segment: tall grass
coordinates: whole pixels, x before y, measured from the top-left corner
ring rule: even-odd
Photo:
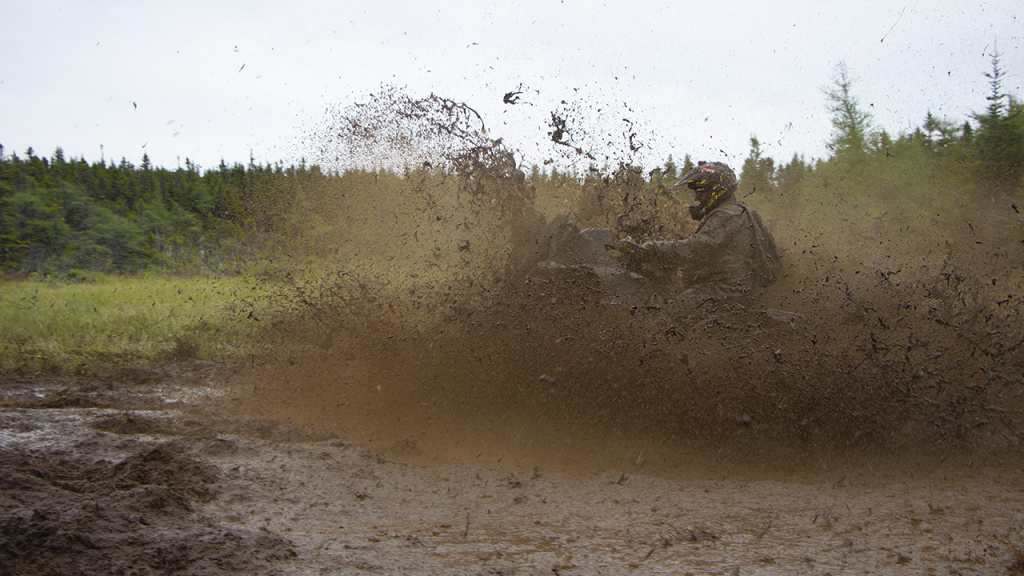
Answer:
[[[0,374],[17,375],[59,374],[66,375],[93,373],[124,363],[149,362],[175,356],[221,359],[244,351],[249,336],[269,307],[266,288],[247,278],[103,277],[95,281],[71,284],[32,280],[0,281]]]

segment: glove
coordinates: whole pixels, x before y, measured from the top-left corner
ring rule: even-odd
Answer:
[[[625,254],[637,252],[641,251],[643,247],[629,239],[618,240],[620,241],[615,245],[615,249]]]
[[[619,241],[614,248],[619,252],[621,262],[624,268],[628,270],[635,271],[639,269],[643,263],[653,260],[656,256],[657,252],[655,246],[652,242],[648,242],[642,245],[638,244],[627,238]]]

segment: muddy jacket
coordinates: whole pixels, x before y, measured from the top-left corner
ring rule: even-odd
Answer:
[[[700,287],[712,294],[725,295],[747,292],[751,287],[770,284],[776,277],[778,266],[778,254],[774,240],[756,211],[729,197],[705,216],[692,236],[681,241],[660,241],[649,243],[644,247],[654,248],[657,266],[677,268],[682,272],[685,287]]]

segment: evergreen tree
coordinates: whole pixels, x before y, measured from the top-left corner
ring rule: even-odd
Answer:
[[[811,171],[811,167],[807,165],[800,156],[795,153],[792,160],[787,164],[781,166],[777,172],[777,186],[784,196],[790,196],[796,193],[802,183]]]
[[[691,171],[696,165],[696,164],[689,154],[684,155],[684,162],[680,172],[683,176],[684,175]]]
[[[764,157],[760,147],[760,142],[756,136],[751,136],[750,141],[751,147],[749,156],[743,163],[740,176],[740,186],[743,195],[759,192],[764,193],[774,190],[775,186],[775,169],[774,160],[769,157]]]
[[[835,157],[840,160],[856,162],[861,161],[870,149],[873,137],[871,115],[862,110],[852,91],[853,81],[844,61],[836,66],[832,86],[824,90],[833,127],[833,134],[828,144]]]
[[[989,103],[985,112],[972,115],[978,123],[977,133],[973,142],[978,155],[978,174],[979,180],[1002,192],[1015,191],[1020,190],[1024,181],[1024,106],[1011,95],[1004,92],[1002,86],[1005,74],[1000,65],[999,52],[992,53],[992,70],[984,75],[989,79],[991,91],[987,99]]]
[[[678,168],[673,158],[673,154],[669,154],[668,158],[664,166],[663,174],[665,178],[671,179],[675,179],[679,175]]]

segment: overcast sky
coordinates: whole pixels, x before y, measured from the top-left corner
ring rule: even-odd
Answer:
[[[854,80],[854,94],[878,126],[895,135],[921,125],[927,111],[960,124],[985,108],[992,51],[998,48],[1005,73],[1004,90],[1024,98],[1024,23],[1019,0],[977,1],[962,0],[811,2],[744,0],[709,2],[588,2],[577,0],[406,2],[211,1],[191,2],[0,0],[0,142],[8,154],[33,147],[37,155],[50,156],[56,147],[92,162],[125,158],[137,165],[145,152],[155,164],[174,169],[188,158],[205,168],[226,162],[290,162],[315,155],[309,136],[323,125],[328,108],[362,101],[384,84],[400,86],[413,96],[435,94],[468,103],[482,114],[493,136],[501,136],[528,161],[539,163],[554,153],[546,122],[563,100],[589,113],[587,120],[616,139],[628,117],[645,147],[641,162],[652,168],[670,154],[727,161],[737,167],[748,154],[751,134],[760,138],[765,154],[785,163],[797,152],[809,159],[824,156],[831,128],[822,89],[830,85],[836,64],[845,62]],[[522,86],[519,104],[504,104],[503,95]]]

